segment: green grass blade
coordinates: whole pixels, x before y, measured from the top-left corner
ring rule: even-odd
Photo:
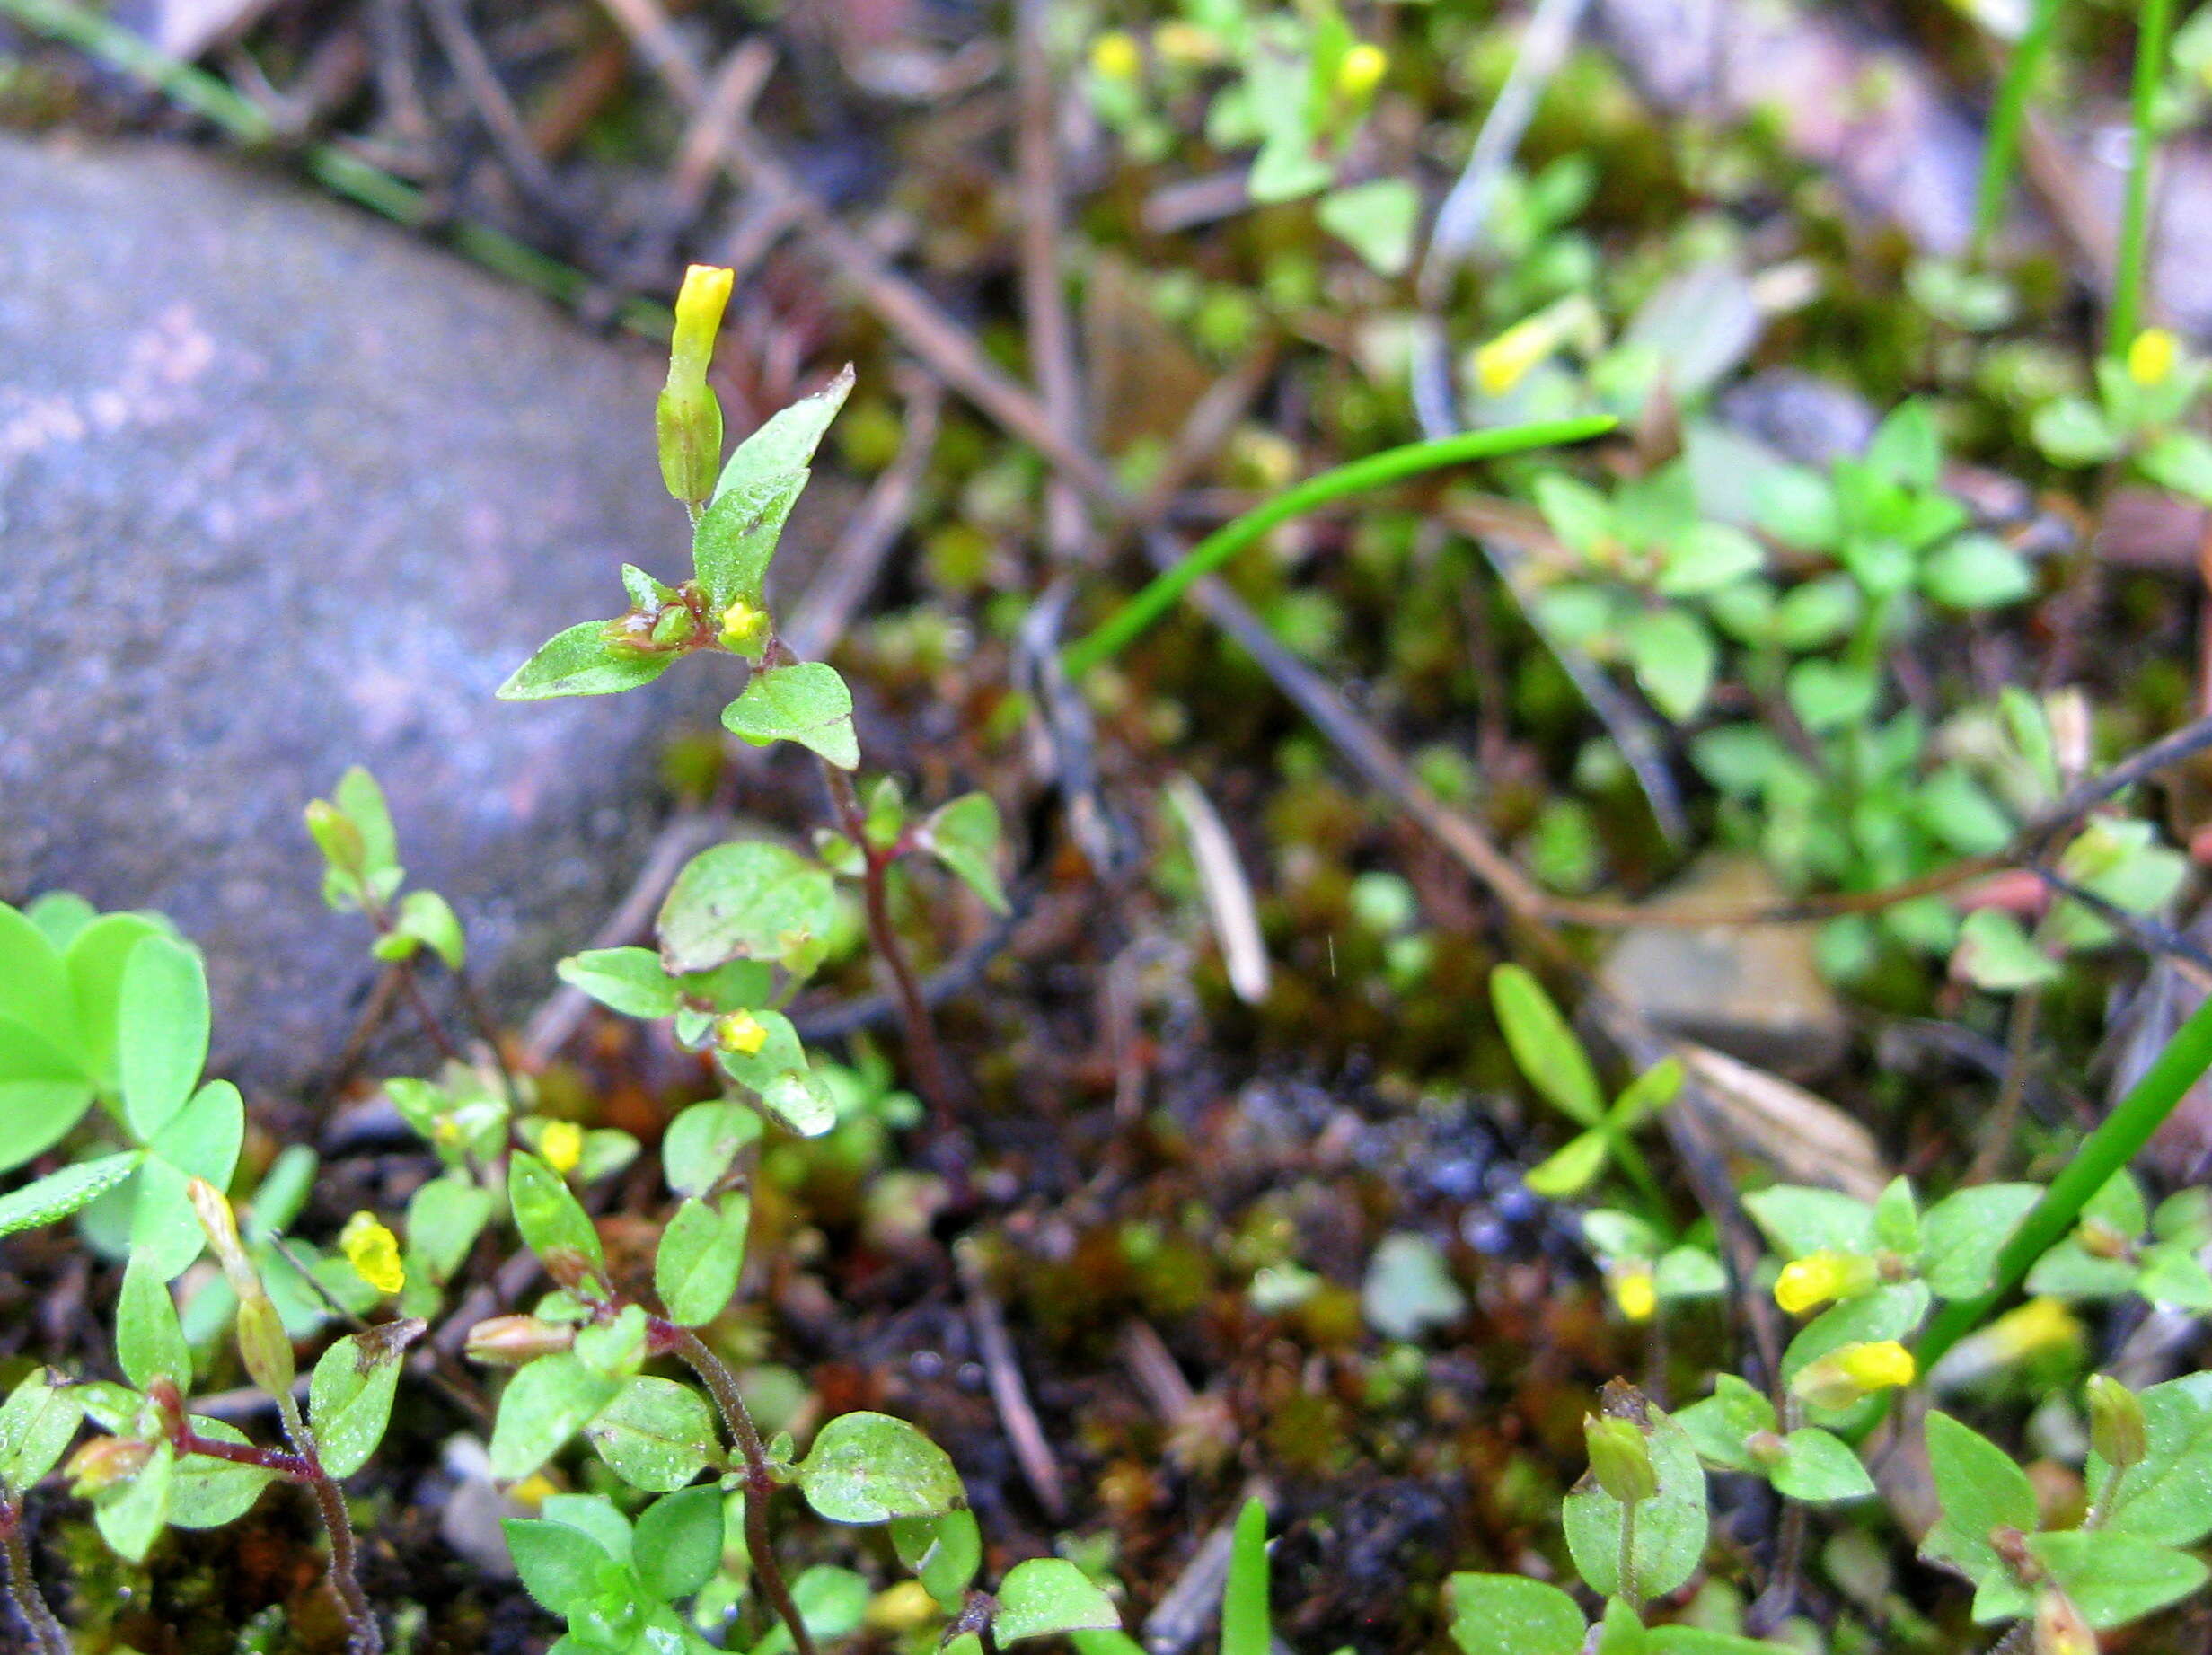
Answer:
[[[2003,216],[2031,97],[2053,40],[2062,0],[2037,0],[2028,23],[2007,62],[1988,124],[1978,186],[1970,260],[1979,264]]]
[[[2129,171],[2108,324],[2107,350],[2111,356],[2123,356],[2140,325],[2148,238],[2151,170],[2156,145],[2153,126],[2158,92],[2164,69],[2172,0],[2143,0],[2138,28],[2132,95],[2132,142]]]
[[[1101,626],[1064,650],[1061,663],[1071,678],[1080,677],[1115,656],[1168,612],[1191,585],[1280,524],[1332,502],[1432,469],[1586,440],[1612,429],[1617,422],[1609,417],[1588,417],[1475,432],[1390,449],[1323,472],[1295,486],[1207,536],[1173,568],[1161,573],[1130,599]]]
[[[1248,1500],[1238,1515],[1234,1530],[1229,1571],[1223,1597],[1220,1655],[1268,1655],[1271,1638],[1269,1598],[1269,1568],[1266,1541],[1267,1514],[1259,1499]]]
[[[1978,1299],[1949,1303],[1921,1337],[1915,1355],[1924,1373],[1961,1338],[1984,1323],[2018,1286],[2033,1264],[2074,1228],[2085,1203],[2114,1173],[2128,1166],[2212,1063],[2212,999],[2208,999],[2182,1024],[2152,1065],[2102,1123],[2090,1134],[1997,1256],[1993,1289]]]

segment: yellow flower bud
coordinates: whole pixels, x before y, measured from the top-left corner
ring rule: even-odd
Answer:
[[[517,1367],[542,1356],[566,1351],[573,1346],[576,1329],[569,1325],[547,1322],[527,1315],[507,1315],[475,1323],[467,1334],[465,1353],[471,1360],[489,1365]]]
[[[2165,329],[2154,327],[2143,330],[2135,336],[2126,353],[2126,367],[2130,379],[2138,386],[2152,388],[2165,383],[2178,365],[2180,351],[2177,337]]]
[[[1621,1315],[1628,1321],[1638,1324],[1650,1321],[1655,1313],[1658,1300],[1653,1272],[1643,1264],[1635,1264],[1617,1271],[1612,1276],[1610,1286],[1615,1303]]]
[[[1858,1296],[1876,1285],[1878,1272],[1872,1258],[1823,1250],[1789,1263],[1778,1275],[1773,1292],[1777,1305],[1791,1316],[1802,1315],[1836,1299]]]
[[[2143,1461],[2147,1452],[2147,1426],[2145,1412],[2138,1396],[2119,1381],[2106,1374],[2096,1374],[2087,1381],[2086,1398],[2091,1424],[2091,1440],[2093,1450],[2115,1469],[2123,1470]]]
[[[256,1282],[254,1293],[241,1298],[235,1317],[234,1336],[242,1361],[251,1378],[268,1395],[286,1398],[297,1372],[291,1340],[272,1301]]]
[[[580,1163],[584,1144],[584,1135],[581,1128],[572,1122],[554,1121],[546,1124],[536,1146],[542,1158],[560,1176],[566,1177]]]
[[[359,1276],[380,1293],[388,1296],[399,1293],[404,1286],[406,1279],[399,1243],[392,1231],[367,1211],[357,1211],[348,1221],[339,1235],[339,1249]]]
[[[891,1633],[912,1633],[942,1619],[942,1613],[928,1589],[921,1580],[910,1580],[896,1584],[876,1595],[867,1608],[866,1624],[871,1630]]]
[[[763,1049],[768,1038],[768,1030],[749,1010],[738,1010],[724,1016],[716,1024],[717,1043],[722,1049],[747,1057],[755,1056]]]
[[[1895,1340],[1852,1343],[1805,1366],[1792,1381],[1791,1391],[1811,1405],[1829,1410],[1846,1408],[1878,1391],[1910,1384],[1917,1371],[1911,1353]]]
[[[1370,43],[1362,42],[1351,48],[1339,63],[1336,76],[1336,91],[1347,101],[1360,101],[1370,95],[1380,83],[1388,67],[1388,55],[1382,48]]]
[[[730,293],[735,273],[726,268],[691,266],[677,298],[668,376],[656,403],[656,426],[659,459],[665,484],[674,497],[693,506],[710,498],[720,467],[723,427],[718,401],[706,379],[716,338]]]
[[[366,862],[366,842],[358,826],[328,800],[316,799],[304,807],[304,821],[308,831],[331,867],[345,873],[358,875]]]
[[[720,617],[718,640],[722,647],[756,660],[771,628],[771,618],[767,612],[739,598],[727,607]]]
[[[1222,54],[1221,43],[1209,30],[1184,20],[1172,20],[1155,26],[1151,37],[1152,50],[1161,61],[1185,67],[1202,67],[1219,61]],[[1097,48],[1094,45],[1094,68],[1097,65]]]
[[[675,326],[672,339],[669,383],[703,381],[711,359],[715,342],[734,285],[734,271],[726,268],[690,265],[675,303]]]
[[[1115,30],[1101,33],[1092,43],[1089,57],[1091,70],[1104,81],[1133,82],[1141,73],[1143,65],[1141,50],[1135,38],[1126,31]]]
[[[1476,349],[1474,365],[1476,384],[1485,397],[1502,397],[1515,388],[1534,369],[1552,355],[1558,342],[1555,330],[1547,318],[1540,313],[1509,328]]]
[[[246,1253],[228,1197],[206,1181],[195,1177],[188,1185],[189,1199],[231,1288],[242,1299],[263,1292],[258,1273]]]

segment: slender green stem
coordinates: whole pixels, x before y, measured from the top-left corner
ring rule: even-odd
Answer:
[[[2053,38],[2062,0],[2037,0],[2027,26],[2009,57],[1988,124],[1978,186],[1969,260],[1978,264],[1983,261],[2004,211],[2029,103]]]
[[[1071,678],[1080,677],[1117,654],[1170,610],[1190,586],[1278,524],[1338,499],[1431,470],[1592,438],[1613,428],[1618,422],[1608,417],[1588,417],[1475,432],[1389,449],[1321,473],[1285,491],[1207,536],[1174,567],[1159,574],[1090,634],[1066,647],[1061,665]]]
[[[2151,1066],[2102,1123],[2091,1133],[1998,1254],[1991,1290],[1978,1298],[1951,1302],[1923,1334],[1915,1355],[1924,1373],[1964,1335],[1984,1323],[2023,1280],[2031,1267],[2073,1228],[2085,1204],[2115,1173],[2126,1167],[2212,1063],[2212,999],[2206,1000],[2181,1026]]]
[[[2132,148],[2111,303],[2108,319],[2107,351],[2115,357],[2124,354],[2141,323],[2149,227],[2151,172],[2156,145],[2155,124],[2157,98],[2164,71],[2172,0],[2143,0],[2138,28],[2132,95]]]
[[[1643,1607],[1643,1596],[1636,1574],[1635,1554],[1638,1502],[1634,1501],[1623,1504],[1620,1531],[1620,1553],[1618,1563],[1618,1580],[1619,1595],[1640,1616]]]
[[[0,14],[67,43],[153,87],[250,147],[273,145],[282,136],[266,111],[218,77],[166,56],[133,32],[70,0],[0,0]],[[329,189],[413,229],[430,229],[435,214],[423,191],[332,144],[313,144],[300,149],[300,163],[308,173]],[[446,222],[445,236],[456,249],[496,272],[572,307],[592,293],[594,278],[487,224],[463,219]],[[665,306],[640,297],[625,302],[616,314],[623,328],[645,337],[665,340],[673,331],[673,314]]]

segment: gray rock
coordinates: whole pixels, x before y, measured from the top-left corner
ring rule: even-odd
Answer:
[[[1769,925],[1716,928],[1656,925],[1624,932],[1603,964],[1600,978],[1608,990],[1662,1030],[1709,1045],[1741,1061],[1799,1080],[1814,1078],[1833,1067],[1842,1055],[1849,1030],[1840,1003],[1818,970],[1812,953],[1812,926]],[[1698,865],[1686,878],[1652,903],[1652,908],[1736,908],[1777,902],[1783,894],[1760,863],[1748,858],[1715,856]]]
[[[669,576],[684,560],[684,519],[660,485],[649,434],[658,353],[595,340],[529,296],[362,216],[222,161],[164,147],[75,148],[0,142],[0,896],[74,888],[101,905],[166,911],[207,951],[216,1004],[216,1067],[263,1089],[294,1088],[330,1061],[369,976],[364,921],[323,911],[300,811],[351,762],[366,763],[389,789],[410,872],[454,900],[508,1007],[545,990],[551,958],[582,943],[623,884],[656,814],[655,753],[671,724],[709,718],[728,677],[700,665],[630,696],[511,705],[491,699],[506,673],[560,626],[622,608],[616,566],[627,559]]]

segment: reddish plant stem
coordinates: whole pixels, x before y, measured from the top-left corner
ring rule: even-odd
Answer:
[[[753,1572],[770,1603],[790,1633],[797,1655],[815,1655],[815,1645],[775,1556],[767,1527],[767,1505],[779,1485],[771,1468],[763,1442],[745,1404],[734,1373],[695,1333],[657,1316],[648,1321],[648,1338],[655,1346],[673,1352],[705,1383],[745,1461],[746,1485],[745,1519],[747,1549]]]
[[[357,1576],[356,1541],[342,1491],[322,1464],[314,1439],[293,1398],[284,1394],[277,1398],[286,1436],[291,1439],[302,1466],[302,1479],[314,1498],[329,1537],[330,1551],[330,1578],[346,1615],[349,1655],[383,1655],[383,1644],[381,1626]]]
[[[824,760],[822,768],[841,832],[854,843],[863,858],[864,902],[872,946],[891,976],[904,1040],[917,1084],[931,1108],[940,1132],[950,1134],[958,1128],[956,1096],[927,1003],[890,913],[887,876],[896,852],[877,848],[868,837],[865,814],[850,776]]]
[[[22,1529],[22,1510],[4,1492],[0,1492],[0,1558],[4,1558],[7,1594],[37,1648],[48,1655],[72,1655],[69,1636],[45,1598],[33,1573],[30,1548]]]

